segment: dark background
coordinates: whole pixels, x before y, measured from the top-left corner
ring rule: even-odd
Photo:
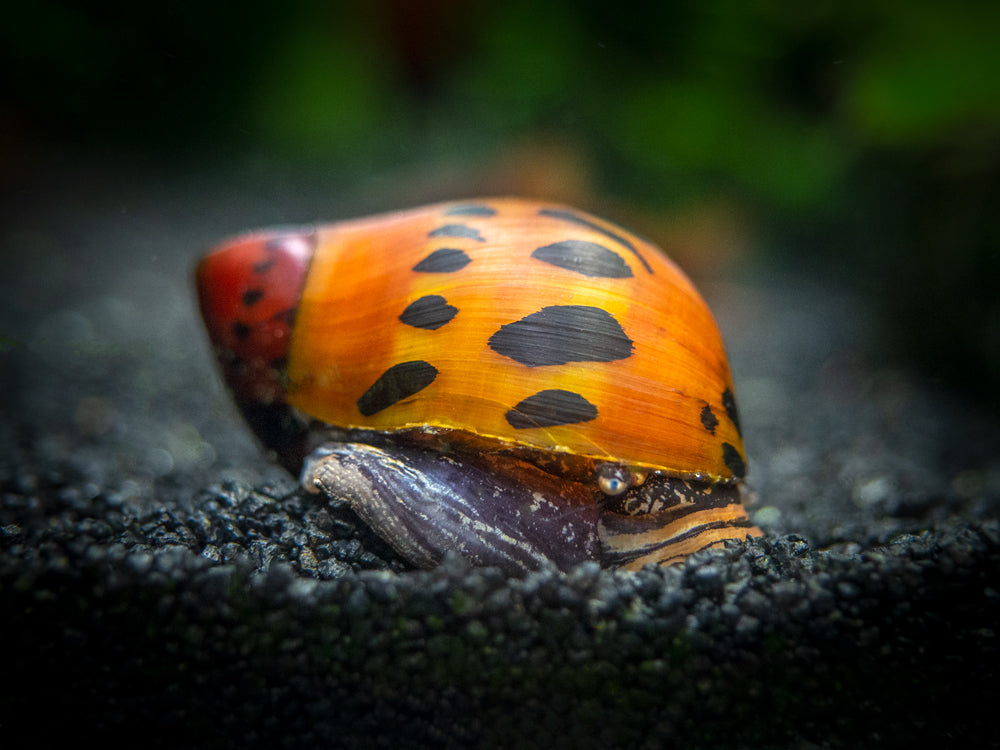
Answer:
[[[969,3],[958,9],[931,2],[821,3],[804,7],[716,0],[685,8],[668,3],[619,8],[607,2],[497,3],[452,0],[322,3],[291,0],[278,8],[250,5],[239,12],[210,2],[180,9],[129,3],[33,3],[0,30],[0,58],[7,73],[0,105],[0,180],[14,199],[45,200],[31,189],[40,165],[55,173],[74,165],[99,177],[115,167],[136,175],[218,180],[218,190],[277,199],[282,205],[259,215],[259,222],[338,217],[473,191],[511,191],[600,207],[665,244],[694,274],[750,273],[773,264],[793,265],[854,286],[874,302],[886,330],[878,355],[905,361],[997,405],[995,386],[1000,369],[997,230],[1000,99],[999,11],[990,3]]]
[[[960,9],[931,2],[780,4],[715,0],[686,7],[668,3],[617,7],[613,3],[452,0],[323,3],[292,0],[275,7],[248,5],[238,12],[211,2],[177,9],[120,2],[63,3],[45,0],[20,9],[0,32],[0,59],[6,72],[0,107],[0,177],[8,205],[46,200],[36,181],[40,166],[56,176],[71,167],[96,180],[118,169],[136,179],[215,180],[217,191],[276,204],[257,218],[260,223],[331,218],[481,191],[544,196],[593,207],[661,241],[693,274],[763,274],[774,264],[799,267],[854,287],[873,302],[885,331],[877,356],[903,361],[997,406],[995,387],[1000,369],[1000,296],[993,293],[1000,274],[996,213],[1000,159],[1000,57],[995,40],[1000,13],[992,3],[967,3]],[[244,228],[220,222],[220,233]]]
[[[744,3],[716,0],[695,5],[453,0],[315,3],[293,0],[272,8],[39,2],[19,8],[0,30],[0,407],[0,582],[8,688],[0,698],[0,726],[16,737],[54,734],[59,723],[27,723],[37,707],[107,737],[139,735],[152,746],[246,746],[254,741],[446,744],[687,744],[740,747],[893,744],[929,738],[997,743],[985,706],[997,700],[995,623],[1000,576],[1000,294],[1000,10],[992,3]],[[765,541],[641,577],[542,574],[522,584],[451,567],[429,574],[364,572],[403,566],[343,509],[314,506],[254,445],[219,384],[195,311],[190,273],[197,256],[222,237],[251,227],[331,220],[439,200],[501,193],[564,201],[616,221],[656,241],[694,277],[718,317],[731,355],[750,461],[751,511]],[[511,710],[532,720],[514,731]]]
[[[5,81],[0,107],[2,177],[5,190],[23,194],[41,163],[56,171],[83,158],[98,175],[112,164],[140,173],[222,177],[220,191],[277,194],[303,209],[268,212],[259,221],[298,219],[317,203],[325,216],[386,208],[471,190],[510,190],[604,208],[673,247],[696,272],[728,272],[734,259],[752,264],[791,263],[851,282],[878,304],[890,355],[990,398],[1000,366],[996,208],[999,158],[998,12],[992,3],[968,3],[959,9],[932,2],[822,3],[804,7],[716,0],[685,8],[666,3],[621,8],[607,2],[497,3],[452,0],[319,3],[291,0],[277,8],[252,5],[238,12],[208,2],[182,9],[121,3],[34,3],[0,31]],[[352,196],[347,207],[333,201],[338,194]]]

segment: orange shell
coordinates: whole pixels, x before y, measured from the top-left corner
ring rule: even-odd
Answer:
[[[688,278],[659,249],[608,222],[562,206],[515,199],[486,199],[472,203],[444,204],[317,227],[315,249],[296,316],[288,362],[288,402],[312,417],[340,427],[391,431],[430,427],[460,431],[471,438],[652,468],[713,481],[742,479],[745,463],[730,371],[721,337],[709,309]]]

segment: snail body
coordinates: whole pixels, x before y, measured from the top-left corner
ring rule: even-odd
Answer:
[[[746,463],[730,370],[715,320],[685,274],[655,247],[609,222],[563,206],[515,199],[490,199],[438,205],[317,227],[252,233],[229,241],[201,261],[196,276],[203,317],[232,394],[258,436],[309,489],[345,500],[408,561],[423,568],[436,564],[447,550],[515,572],[537,568],[549,561],[564,569],[585,560],[628,569],[675,563],[697,550],[757,533],[739,499]]]

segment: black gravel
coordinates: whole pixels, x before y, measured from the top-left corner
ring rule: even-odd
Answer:
[[[81,171],[32,180],[7,203],[0,244],[6,271],[0,279],[0,617],[4,690],[0,697],[0,733],[5,747],[40,746],[66,736],[148,747],[346,746],[729,747],[859,747],[927,744],[998,746],[993,709],[999,701],[996,619],[1000,613],[1000,428],[994,418],[917,374],[879,362],[879,328],[864,302],[816,280],[776,272],[703,285],[730,345],[756,498],[750,513],[767,534],[763,540],[698,555],[682,567],[623,575],[585,565],[568,575],[545,571],[517,581],[452,560],[431,572],[410,572],[346,510],[306,496],[254,446],[217,381],[195,316],[189,274],[196,253],[219,236],[256,224],[299,222],[333,214],[292,193],[229,193],[204,181],[139,179],[134,171]]]

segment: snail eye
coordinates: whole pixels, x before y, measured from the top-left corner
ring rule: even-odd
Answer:
[[[620,495],[629,489],[633,483],[633,478],[631,473],[625,468],[619,465],[608,463],[597,466],[597,480],[598,486],[604,494],[612,497]]]
[[[633,487],[640,486],[647,480],[648,472],[635,469],[631,469],[614,463],[605,463],[599,465],[596,470],[598,487],[606,495],[612,497],[620,495]]]

